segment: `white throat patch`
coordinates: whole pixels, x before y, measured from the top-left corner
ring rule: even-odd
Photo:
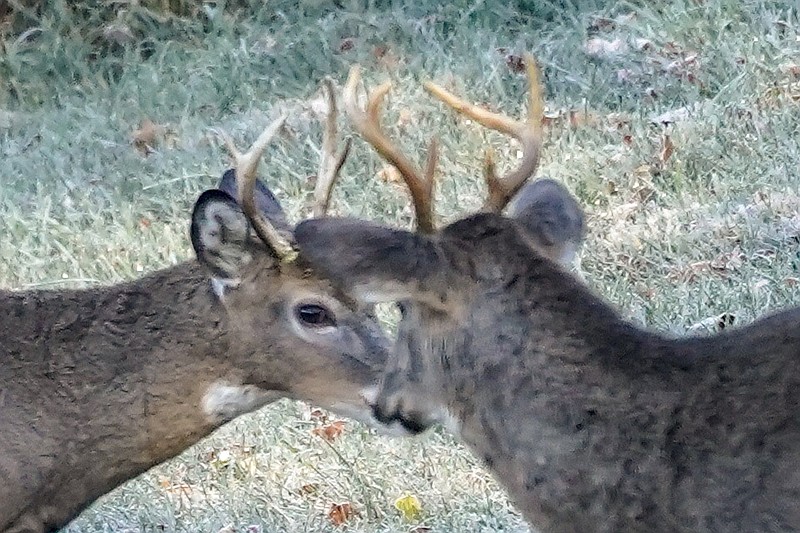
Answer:
[[[207,390],[202,399],[201,405],[203,412],[212,424],[219,424],[227,422],[241,415],[255,410],[280,398],[280,393],[263,390],[253,385],[231,385],[226,382],[215,382]]]

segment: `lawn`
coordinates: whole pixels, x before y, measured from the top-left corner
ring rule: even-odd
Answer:
[[[191,257],[188,229],[191,206],[201,191],[214,185],[229,161],[214,130],[228,131],[243,147],[281,110],[289,114],[288,128],[269,150],[261,171],[295,221],[307,216],[322,130],[317,120],[319,80],[328,75],[342,85],[350,65],[360,63],[366,83],[394,82],[383,120],[393,137],[419,162],[432,135],[442,140],[436,209],[442,224],[479,207],[483,193],[480,168],[483,147],[493,145],[502,167],[514,164],[516,145],[455,116],[422,92],[421,82],[430,78],[492,109],[521,116],[526,87],[518,65],[523,52],[533,52],[543,71],[547,108],[546,140],[540,174],[563,181],[587,210],[589,231],[578,269],[588,283],[637,323],[677,334],[704,332],[749,322],[759,315],[800,301],[800,23],[794,3],[763,0],[694,0],[642,3],[576,0],[572,3],[404,0],[391,1],[155,2],[78,2],[42,0],[42,10],[0,12],[0,287],[6,289],[76,287],[127,280]],[[449,436],[439,431],[414,440],[388,439],[348,420],[342,425],[309,406],[285,400],[231,423],[184,454],[105,496],[64,531],[74,532],[131,531],[230,532],[334,531],[371,532],[527,531],[489,474]],[[333,212],[409,227],[412,210],[403,189],[367,145],[357,139],[333,199]],[[395,501],[409,495],[419,499],[420,513],[398,511]]]

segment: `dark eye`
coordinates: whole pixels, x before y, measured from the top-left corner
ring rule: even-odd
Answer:
[[[326,308],[316,304],[304,304],[296,307],[296,314],[301,323],[308,326],[315,327],[335,327],[336,323],[333,314]]]
[[[407,313],[407,307],[405,303],[401,302],[396,302],[396,306],[400,313],[401,317],[401,318],[405,318]]]

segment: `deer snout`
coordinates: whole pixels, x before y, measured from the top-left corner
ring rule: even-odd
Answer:
[[[404,408],[402,399],[397,402],[381,402],[380,399],[371,406],[373,418],[376,424],[375,425],[381,432],[389,435],[402,436],[413,436],[423,433],[432,427],[437,421],[432,418],[422,411]]]

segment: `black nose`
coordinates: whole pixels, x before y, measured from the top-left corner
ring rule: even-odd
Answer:
[[[385,410],[378,404],[373,404],[372,409],[373,417],[380,423],[388,426],[395,422],[397,422],[409,432],[415,435],[422,433],[430,427],[428,424],[424,423],[421,417],[406,413],[402,413],[398,410],[390,412]]]

